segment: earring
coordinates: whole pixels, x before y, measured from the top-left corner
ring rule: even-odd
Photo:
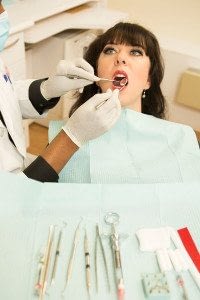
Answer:
[[[143,89],[142,96],[143,99],[146,98],[146,90],[144,90]]]

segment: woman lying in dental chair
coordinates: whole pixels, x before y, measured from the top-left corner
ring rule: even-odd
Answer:
[[[198,143],[194,131],[188,126],[171,122],[164,120],[165,116],[166,104],[160,86],[164,74],[162,60],[158,41],[152,33],[137,24],[125,23],[119,23],[95,39],[88,49],[85,58],[93,67],[96,75],[101,78],[108,78],[108,81],[98,81],[86,87],[71,110],[70,115],[79,107],[94,95],[104,93],[109,89],[118,94],[122,108],[121,117],[111,130],[95,140],[85,143],[71,159],[60,174],[60,182],[99,183],[150,183],[183,182],[200,180],[200,153]],[[51,140],[62,127],[62,121],[51,123],[49,134]],[[104,102],[95,108],[100,112]]]

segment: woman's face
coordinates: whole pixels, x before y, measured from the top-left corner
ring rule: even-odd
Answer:
[[[104,48],[98,60],[97,73],[98,77],[110,79],[116,82],[103,81],[99,81],[98,84],[102,91],[105,92],[109,88],[113,90],[117,88],[120,90],[120,96],[119,96],[122,107],[129,108],[141,112],[141,102],[142,92],[150,87],[149,73],[150,67],[150,60],[148,56],[146,56],[144,49],[138,46],[130,46],[122,44],[107,44]]]

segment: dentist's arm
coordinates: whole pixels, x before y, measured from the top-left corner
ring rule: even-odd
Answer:
[[[41,115],[46,111],[54,107],[58,102],[61,96],[65,95],[68,91],[81,89],[85,86],[91,84],[95,81],[100,79],[94,75],[94,71],[91,65],[82,58],[78,58],[72,61],[61,60],[58,64],[56,70],[55,75],[45,79],[33,80],[20,80],[13,83],[14,89],[20,104],[22,114],[24,118],[37,118]]]
[[[106,93],[101,94],[97,94],[91,98],[85,103],[77,109],[64,126],[60,132],[36,160],[24,170],[24,174],[28,177],[36,180],[44,182],[46,181],[57,182],[59,173],[69,160],[74,153],[84,144],[89,141],[98,137],[110,129],[116,122],[120,116],[121,108],[118,96],[118,89],[113,92],[111,90]],[[104,103],[97,110],[96,108],[100,103]]]
[[[37,157],[35,161],[34,161],[24,170],[24,174],[28,177],[35,180],[43,182],[57,182],[59,178],[58,174],[69,160],[74,153],[78,150],[78,147],[69,137],[62,129],[61,131],[47,147],[40,156]]]
[[[98,77],[94,75],[94,70],[92,66],[86,61],[82,58],[78,58],[73,61],[62,60],[58,63],[56,73],[55,75],[42,82],[41,87],[41,92],[44,98],[48,100],[49,99],[61,96],[72,90],[77,90],[81,89],[86,86],[91,84],[95,81],[99,81]]]

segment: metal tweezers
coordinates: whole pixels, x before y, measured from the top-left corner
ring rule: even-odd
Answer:
[[[110,284],[108,271],[108,267],[106,259],[105,251],[103,246],[102,239],[100,233],[98,224],[96,224],[96,230],[95,247],[95,270],[96,286],[96,290],[98,293],[98,270],[97,259],[98,243],[99,243],[102,256],[103,256],[103,260],[106,276],[108,288],[108,289],[110,293]]]

